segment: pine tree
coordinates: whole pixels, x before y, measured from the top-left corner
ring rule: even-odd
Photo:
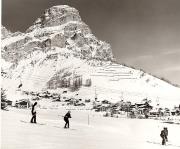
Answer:
[[[62,80],[61,78],[61,88],[63,88],[65,83],[63,78]]]
[[[82,75],[80,78],[80,84],[82,87]]]
[[[76,91],[79,87],[78,77],[77,79],[76,77],[74,84],[75,89]]]
[[[89,81],[89,88],[92,84],[92,82],[90,78]]]
[[[66,78],[64,78],[63,81],[63,87],[66,88],[67,88],[67,83],[68,83]]]
[[[7,100],[6,96],[5,91],[2,87],[1,90],[1,102],[5,102]]]
[[[70,78],[68,78],[67,83],[67,88],[71,87],[70,86]]]
[[[86,82],[85,86],[89,87],[93,84],[92,83],[91,79],[87,79]]]
[[[73,81],[73,83],[70,88],[72,92],[73,91],[79,90],[80,86],[79,82],[79,78],[75,78]]]
[[[5,91],[2,87],[1,90],[1,109],[5,109],[7,106],[6,100],[7,102],[7,100]]]

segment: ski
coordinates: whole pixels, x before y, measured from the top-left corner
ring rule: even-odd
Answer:
[[[32,124],[39,125],[47,125],[44,123],[32,123],[27,121],[21,120],[20,121],[20,122]]]
[[[68,130],[75,130],[77,129],[70,128],[66,128],[58,126],[52,126],[56,128],[60,128]]]
[[[161,142],[148,141],[146,142],[149,143],[158,145],[162,145]],[[180,146],[175,145],[170,143],[165,143],[167,144],[163,146],[171,146],[176,147],[180,147]]]

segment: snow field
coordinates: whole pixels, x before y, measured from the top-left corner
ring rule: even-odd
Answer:
[[[15,148],[22,149],[26,148],[31,149],[44,149],[48,148],[55,149],[59,148],[68,149],[79,149],[83,148],[90,149],[97,149],[101,148],[108,149],[113,147],[117,148],[130,149],[162,149],[160,148],[173,149],[180,148],[180,144],[179,140],[180,136],[180,129],[179,125],[165,124],[159,121],[155,120],[131,119],[126,119],[106,118],[99,115],[95,113],[88,111],[84,111],[72,110],[72,118],[70,121],[70,125],[71,129],[63,129],[64,123],[63,119],[60,115],[64,115],[67,110],[65,109],[52,110],[48,109],[47,110],[39,109],[38,114],[37,121],[40,123],[44,123],[47,125],[40,125],[25,123],[20,122],[20,120],[29,121],[31,117],[30,110],[10,109],[10,111],[2,111],[2,149],[17,149]],[[160,134],[159,136],[161,130],[164,126],[168,127],[169,133],[169,144],[172,145],[162,146],[160,145],[161,141]],[[88,123],[88,114],[89,116],[89,126]],[[154,143],[147,143],[152,142]]]

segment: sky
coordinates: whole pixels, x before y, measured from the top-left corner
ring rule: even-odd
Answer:
[[[154,75],[165,78],[171,81],[172,83],[180,85],[180,0],[2,0],[2,24],[8,29],[14,32],[16,31],[20,31],[24,32],[28,27],[32,25],[35,20],[48,8],[55,5],[68,5],[74,7],[79,10],[80,15],[82,19],[90,28],[95,36],[99,39],[107,42],[111,44],[112,50],[117,61],[143,70]]]

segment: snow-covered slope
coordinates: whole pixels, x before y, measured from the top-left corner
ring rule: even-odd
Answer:
[[[32,26],[27,29],[26,33],[20,33],[12,36],[12,35],[2,39],[1,47],[3,63],[2,68],[8,75],[2,80],[4,81],[3,86],[8,89],[13,88],[11,87],[17,88],[18,84],[23,83],[22,90],[39,91],[50,89],[59,91],[66,89],[61,87],[60,83],[62,79],[67,81],[68,79],[71,85],[79,77],[82,81],[82,85],[78,91],[79,95],[85,98],[94,98],[96,92],[97,99],[107,99],[113,101],[121,100],[121,99],[133,101],[139,101],[146,97],[155,102],[158,101],[163,104],[172,105],[180,103],[180,89],[169,84],[142,71],[131,68],[117,63],[114,58],[110,45],[108,43],[98,40],[92,33],[88,26],[82,21],[78,11],[74,8],[65,5],[55,6],[45,11],[42,16],[38,18]],[[92,85],[85,85],[90,80]]]

